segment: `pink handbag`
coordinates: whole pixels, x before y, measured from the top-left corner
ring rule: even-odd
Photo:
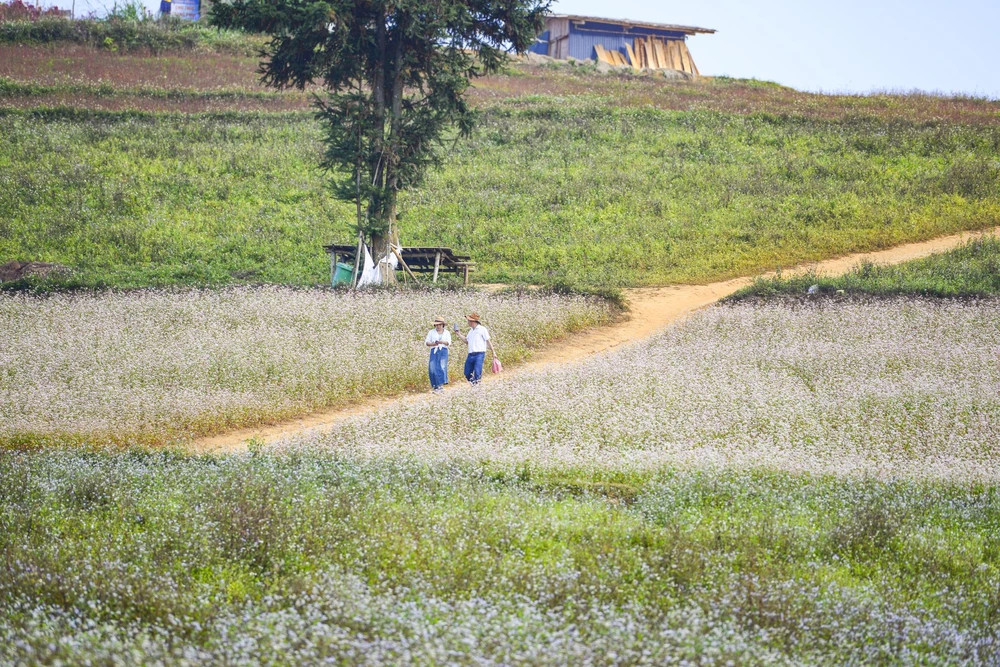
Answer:
[[[494,374],[502,372],[503,368],[501,363],[498,359],[494,357],[492,364],[491,370]]]

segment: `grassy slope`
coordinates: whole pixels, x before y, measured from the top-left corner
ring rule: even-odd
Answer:
[[[481,264],[480,280],[551,280],[624,285],[707,280],[964,229],[998,225],[1000,104],[986,100],[909,95],[837,96],[809,94],[755,81],[666,82],[647,77],[599,76],[585,68],[520,66],[478,82],[471,96],[486,117],[475,139],[445,148],[445,166],[403,199],[403,241],[412,244],[443,243],[473,254]],[[62,42],[31,46],[12,42],[0,45],[0,105],[8,109],[0,124],[6,143],[0,150],[0,260],[49,260],[78,269],[70,284],[125,286],[263,281],[301,284],[321,281],[326,273],[321,244],[350,237],[351,208],[331,200],[317,163],[319,132],[308,115],[261,113],[308,107],[308,93],[267,93],[256,84],[255,59],[207,41],[199,52],[172,49],[156,57],[140,49],[123,55]],[[176,111],[166,115],[136,115],[140,109]],[[71,106],[79,111],[45,112],[52,105]],[[207,117],[189,112],[232,111]],[[97,110],[126,110],[122,115],[91,112]]]
[[[817,285],[821,294],[836,294],[841,290],[846,295],[874,295],[881,296],[914,295],[938,297],[979,297],[1000,295],[1000,238],[985,237],[948,252],[894,266],[888,266],[866,263],[841,276],[819,276],[811,274],[790,278],[777,277],[757,280],[753,284],[730,297],[728,301],[739,301],[747,298],[805,294],[810,287]]]
[[[490,105],[476,137],[449,150],[444,167],[402,200],[404,244],[446,244],[471,253],[481,265],[480,281],[569,279],[580,283],[625,285],[696,281],[747,273],[845,252],[876,248],[956,230],[1000,225],[1000,128],[848,117],[836,120],[645,109],[611,109],[589,100],[531,97]],[[56,261],[77,268],[76,284],[117,286],[257,280],[303,284],[321,281],[326,273],[321,244],[350,236],[351,207],[331,200],[316,164],[319,132],[308,115],[241,113],[216,116],[9,112],[0,121],[5,141],[0,151],[0,259]]]

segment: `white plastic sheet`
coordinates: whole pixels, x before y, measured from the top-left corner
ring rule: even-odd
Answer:
[[[357,285],[359,287],[382,284],[382,274],[379,269],[379,266],[386,265],[390,271],[395,271],[399,263],[395,253],[390,249],[386,256],[381,259],[377,266],[373,261],[366,244],[363,247],[363,267]]]
[[[374,265],[367,246],[363,244],[363,263],[360,275],[357,283],[357,287],[361,287],[372,284],[378,284],[381,282],[378,268]]]

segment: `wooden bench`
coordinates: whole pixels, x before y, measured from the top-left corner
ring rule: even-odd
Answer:
[[[403,247],[400,253],[403,263],[410,272],[419,273],[433,273],[432,282],[436,282],[441,272],[453,272],[456,276],[461,274],[465,285],[470,285],[470,274],[475,271],[476,266],[469,256],[455,254],[451,248],[443,247]],[[330,256],[331,265],[331,282],[339,259],[353,265],[356,253],[356,245],[332,244],[323,247]]]

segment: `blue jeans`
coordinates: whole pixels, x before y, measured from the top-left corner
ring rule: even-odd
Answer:
[[[477,352],[473,353],[469,353],[465,362],[464,373],[467,380],[474,384],[478,384],[481,379],[482,375],[485,352]]]
[[[431,352],[429,356],[428,371],[430,383],[433,389],[437,389],[443,385],[448,384],[448,373],[449,351],[447,347],[439,346],[436,352]]]

